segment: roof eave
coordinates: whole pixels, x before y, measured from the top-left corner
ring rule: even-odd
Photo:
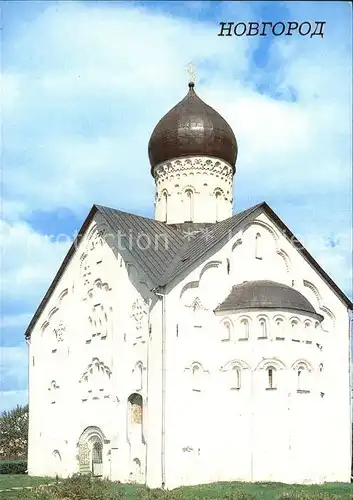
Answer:
[[[271,208],[265,201],[262,205],[268,216],[284,231],[285,235],[292,243],[303,256],[315,269],[317,271],[339,299],[345,304],[348,310],[353,311],[353,303],[345,294],[336,284],[333,280],[324,270],[319,264],[305,248],[302,244],[285,224],[280,218]]]
[[[78,246],[80,242],[83,235],[94,216],[97,211],[97,206],[93,205],[88,215],[82,225],[76,237],[67,253],[62,262],[56,274],[47,291],[41,301],[25,332],[25,339],[28,340],[30,339],[31,333],[37,322],[46,304],[50,298],[65,269]]]

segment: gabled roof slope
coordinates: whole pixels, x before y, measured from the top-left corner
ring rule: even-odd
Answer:
[[[110,208],[101,206],[97,206],[97,210],[103,217],[115,235],[125,236],[121,241],[123,246],[127,245],[127,249],[131,255],[150,279],[152,283],[156,286],[160,285],[164,274],[177,254],[183,246],[185,242],[183,235],[178,231],[161,222],[144,217],[131,214]]]
[[[210,227],[206,228],[194,237],[192,237],[186,242],[178,253],[165,274],[163,276],[163,285],[167,284],[187,270],[201,258],[209,252],[218,244],[231,235],[235,234],[238,228],[240,223],[262,206],[262,204],[258,204],[227,219],[214,224]]]
[[[111,229],[113,235],[121,235],[117,240],[129,253],[138,266],[145,272],[154,287],[164,286],[179,277],[187,271],[197,266],[200,259],[205,258],[215,247],[234,235],[242,222],[255,217],[260,213],[264,212],[273,221],[298,249],[306,260],[313,266],[323,279],[346,305],[349,309],[353,310],[353,304],[300,243],[293,234],[269,206],[263,202],[220,222],[206,226],[200,229],[196,234],[183,233],[176,228],[155,220],[106,207],[94,205],[86,219],[63,261],[55,277],[42,300],[25,333],[26,338],[30,338],[30,333],[49,299],[95,214],[99,212],[105,221]]]

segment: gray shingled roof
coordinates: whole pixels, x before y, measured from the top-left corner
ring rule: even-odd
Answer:
[[[196,224],[191,226],[183,224],[170,226],[156,220],[131,214],[110,208],[96,205],[93,206],[68,252],[48,290],[42,300],[26,331],[26,338],[30,338],[30,333],[56,286],[67,265],[74,254],[86,230],[95,214],[99,212],[111,229],[113,234],[122,233],[129,236],[131,242],[128,246],[128,250],[138,266],[146,273],[153,287],[162,287],[182,276],[197,266],[202,258],[206,259],[208,254],[212,252],[215,247],[234,235],[239,228],[241,223],[251,216],[255,217],[259,212],[264,212],[277,224],[283,235],[288,237],[306,259],[347,306],[352,311],[353,304],[298,241],[293,234],[267,204],[263,202],[218,223],[204,225]],[[155,251],[154,244],[146,249],[139,248],[138,240],[142,233],[152,242],[157,238],[160,243]],[[163,238],[167,238],[168,244],[166,249],[163,243]]]
[[[164,286],[170,282],[197,261],[224,238],[235,231],[241,221],[262,205],[257,205],[221,222],[204,226],[196,226],[195,232],[189,226],[177,229],[156,220],[130,214],[102,206],[97,206],[97,210],[104,218],[113,231],[130,235],[129,252],[145,272],[155,286]],[[142,234],[151,242],[159,241],[156,251],[153,244],[147,249],[139,248],[138,241]],[[167,240],[167,246],[163,242]]]
[[[224,301],[216,308],[215,312],[234,311],[245,309],[280,309],[301,311],[314,316],[321,320],[324,318],[316,312],[314,308],[306,298],[298,291],[286,285],[268,280],[259,280],[246,282],[233,286],[232,291]]]
[[[144,217],[131,214],[110,208],[97,205],[97,209],[114,233],[117,233],[129,235],[128,250],[134,259],[150,279],[152,283],[156,286],[163,284],[163,276],[173,260],[185,243],[185,239],[182,234],[178,231],[161,222]],[[152,242],[147,246],[146,242]]]

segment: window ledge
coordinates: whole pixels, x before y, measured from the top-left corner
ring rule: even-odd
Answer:
[[[248,338],[239,338],[238,341],[248,341]]]
[[[240,390],[240,387],[232,387],[229,389],[237,391]]]
[[[283,337],[276,337],[276,340],[279,341],[283,341],[286,339]]]
[[[271,388],[273,387],[268,387],[267,386],[266,391],[275,391],[278,389],[275,387]]]
[[[310,390],[297,390],[297,393],[303,394],[307,394],[310,393]]]
[[[259,339],[257,340],[261,340],[268,339],[268,337],[266,336],[261,336],[257,338]]]

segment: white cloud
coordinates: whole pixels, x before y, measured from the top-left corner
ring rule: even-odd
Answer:
[[[8,347],[0,347],[0,357],[1,361],[0,368],[0,383],[1,399],[0,410],[11,409],[11,406],[16,406],[15,402],[21,404],[18,397],[22,397],[21,401],[25,401],[28,381],[28,350],[27,346],[24,342],[18,346]]]
[[[3,298],[28,301],[33,299],[38,300],[41,294],[44,294],[48,286],[65,255],[70,245],[70,235],[67,235],[67,239],[61,237],[58,241],[49,235],[41,235],[36,232],[27,224],[23,222],[15,222],[9,223],[4,221],[0,221],[2,261],[1,288]]]
[[[1,319],[1,327],[4,328],[11,328],[26,327],[29,323],[31,319],[32,314],[21,313],[23,314],[14,315],[16,314],[10,315],[4,315]]]
[[[153,182],[149,173],[147,146],[150,133],[158,120],[185,92],[185,65],[193,59],[199,67],[199,93],[225,116],[236,132],[239,144],[238,178],[262,199],[272,191],[318,191],[327,186],[338,189],[349,180],[350,141],[349,137],[350,107],[346,105],[349,86],[349,52],[336,43],[339,38],[335,31],[326,33],[325,38],[277,37],[268,56],[280,58],[279,70],[272,77],[274,90],[281,91],[291,85],[298,91],[299,101],[292,103],[275,100],[256,91],[254,86],[260,73],[251,63],[252,52],[259,47],[260,37],[218,37],[219,23],[198,22],[119,4],[110,7],[90,6],[70,2],[48,8],[23,30],[12,33],[17,42],[7,50],[13,62],[11,71],[5,69],[5,80],[15,82],[17,109],[7,110],[7,95],[5,86],[4,151],[5,182],[13,199],[8,203],[20,204],[21,212],[38,209],[51,210],[66,205],[80,214],[95,202],[136,210],[152,206]],[[228,16],[251,19],[251,8],[239,6],[226,10]],[[263,176],[262,183],[253,183],[253,177]]]
[[[138,213],[149,210],[152,216],[154,187],[147,156],[148,138],[157,122],[186,92],[186,64],[192,61],[197,65],[199,95],[222,114],[235,130],[240,145],[235,184],[236,208],[246,208],[250,197],[254,203],[266,199],[275,210],[280,207],[286,215],[284,222],[301,235],[309,251],[343,288],[348,291],[351,266],[350,214],[351,206],[351,105],[351,54],[350,44],[351,19],[342,12],[345,7],[334,8],[321,4],[286,4],[289,19],[328,19],[324,38],[278,37],[272,41],[264,68],[256,68],[252,59],[255,50],[262,48],[264,37],[217,37],[220,21],[253,21],[257,19],[256,5],[226,2],[217,3],[219,21],[194,22],[191,18],[177,17],[131,4],[114,3],[108,4],[64,2],[49,6],[24,25],[4,22],[4,54],[2,62],[2,160],[4,172],[4,197],[2,231],[4,235],[2,282],[4,298],[25,303],[39,302],[70,245],[37,233],[23,218],[38,209],[46,211],[67,207],[81,216],[95,202]],[[258,91],[259,83],[265,83],[273,95],[288,95],[291,88],[297,96],[295,103],[276,99]],[[26,390],[4,392],[6,406],[26,399]],[[23,311],[18,311],[18,316],[5,316],[3,327],[22,327]],[[196,17],[201,2],[188,2],[184,10]],[[331,232],[341,242],[334,248],[326,244]],[[215,11],[215,5],[202,3],[202,9]]]

